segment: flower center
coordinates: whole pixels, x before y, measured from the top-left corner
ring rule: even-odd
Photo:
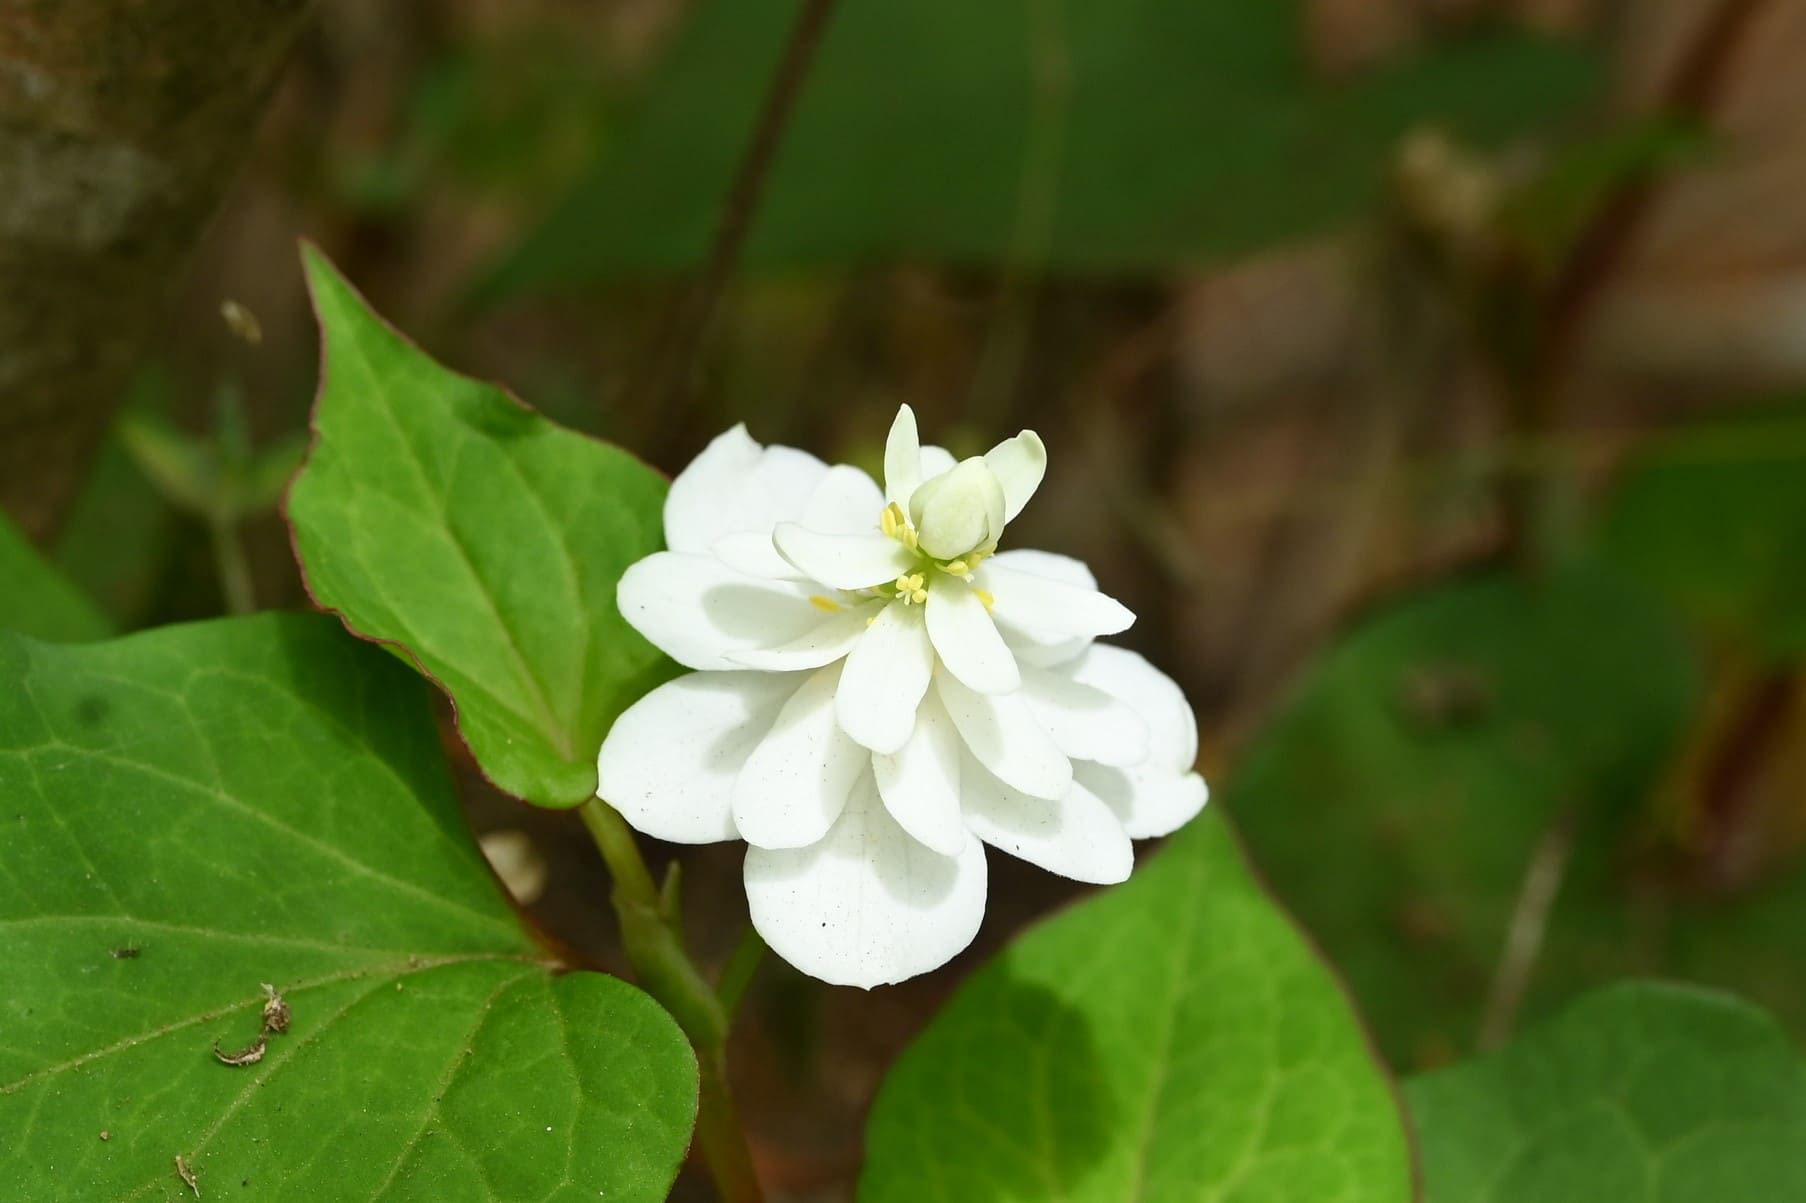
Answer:
[[[880,514],[879,527],[883,534],[900,542],[916,556],[915,570],[902,573],[891,583],[874,587],[878,594],[900,600],[906,605],[926,603],[929,586],[939,573],[970,581],[974,570],[980,562],[995,552],[995,544],[975,549],[950,560],[936,559],[921,549],[918,534],[899,505],[893,502],[887,505]],[[993,603],[992,596],[985,590],[974,590],[988,610]]]

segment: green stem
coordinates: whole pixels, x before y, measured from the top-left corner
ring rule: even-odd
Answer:
[[[253,614],[256,607],[250,567],[235,521],[223,515],[209,516],[208,527],[217,573],[227,612],[233,615]]]
[[[633,832],[615,809],[593,797],[578,809],[613,877],[612,900],[620,921],[625,949],[641,986],[667,1009],[689,1038],[697,1055],[700,1074],[700,1099],[696,1139],[724,1203],[762,1203],[763,1199],[728,1086],[725,1069],[730,1010],[698,970],[685,949],[676,922],[674,896],[661,891],[644,861]]]
[[[731,1022],[767,950],[765,943],[756,930],[748,925],[721,973],[716,992],[721,1006]]]

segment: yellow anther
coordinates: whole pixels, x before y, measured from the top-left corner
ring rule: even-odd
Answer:
[[[963,577],[969,574],[971,569],[966,559],[956,559],[945,564],[943,570],[951,575]]]
[[[870,628],[875,623],[877,615],[875,614],[869,616],[866,623],[867,627]]]
[[[893,584],[897,597],[906,605],[913,603],[919,604],[925,602],[927,596],[925,579],[922,573],[912,573],[898,576]]]
[[[835,613],[840,611],[844,608],[838,603],[822,595],[811,595],[808,600],[816,609],[829,613]]]
[[[899,506],[894,502],[889,504],[881,511],[880,520],[880,529],[885,536],[895,538],[904,524],[902,513]]]
[[[995,602],[994,595],[989,591],[982,589],[975,589],[974,592],[987,611],[993,609]]]

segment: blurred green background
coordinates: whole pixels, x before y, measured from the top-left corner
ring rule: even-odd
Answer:
[[[1198,709],[1208,775],[1271,886],[1343,973],[1389,1062],[1403,1071],[1440,1064],[1498,1040],[1588,986],[1630,974],[1682,977],[1739,991],[1806,1033],[1806,206],[1806,11],[1784,3],[1576,0],[1159,0],[840,3],[777,154],[720,316],[673,379],[665,361],[798,6],[793,0],[320,0],[227,203],[203,240],[101,457],[39,545],[100,607],[45,617],[73,637],[256,607],[306,606],[275,503],[301,452],[317,357],[294,241],[316,239],[388,317],[452,367],[501,381],[560,422],[619,441],[673,472],[724,426],[871,466],[899,402],[960,453],[1033,426],[1051,447],[1048,483],[1011,538],[1083,557],[1140,618],[1124,639],[1173,673]],[[768,1181],[795,1197],[842,1198],[858,1161],[858,1121],[884,1067],[954,983],[947,973],[868,997],[830,991],[776,966],[762,978],[734,1072]],[[471,814],[510,879],[557,935],[617,965],[599,868],[575,824],[495,796],[465,764]],[[743,908],[734,849],[683,849],[698,943],[724,957]],[[1073,890],[995,857],[994,903],[969,964]]]

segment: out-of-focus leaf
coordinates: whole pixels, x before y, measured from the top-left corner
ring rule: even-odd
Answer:
[[[1762,1203],[1806,1197],[1806,1067],[1784,1033],[1763,1013],[1733,998],[1667,985],[1634,982],[1601,990],[1576,1002],[1555,1019],[1490,1057],[1408,1081],[1405,1091],[1418,1133],[1427,1203],[1683,1203]]]
[[[248,467],[243,484],[242,509],[246,513],[266,511],[275,507],[281,499],[284,491],[304,460],[308,441],[304,435],[296,433],[275,440],[255,454]]]
[[[966,985],[894,1066],[873,1109],[859,1198],[867,1203],[980,1203],[1061,1198],[1079,1203],[1140,1200],[1259,1199],[1402,1203],[1413,1195],[1410,1153],[1394,1095],[1340,987],[1250,875],[1221,814],[1209,810],[1130,880],[1023,934]]]
[[[696,1065],[676,1024],[636,988],[597,973],[559,974],[500,894],[461,819],[425,690],[407,669],[318,616],[269,615],[162,629],[117,641],[65,649],[0,635],[0,812],[0,961],[10,968],[0,999],[0,1130],[5,1133],[6,1193],[15,1199],[166,1200],[187,1197],[174,1158],[191,1168],[202,1196],[323,1200],[663,1199],[684,1153],[697,1097]],[[265,1005],[270,982],[288,1003],[287,1030],[264,1033],[262,1058],[236,1068],[215,1057],[256,1046]]]
[[[1472,1044],[1515,900],[1534,851],[1563,813],[1572,814],[1574,852],[1552,920],[1530,1010],[1574,987],[1644,966],[1661,952],[1628,934],[1634,915],[1615,861],[1636,830],[1639,807],[1695,702],[1696,675],[1688,644],[1659,601],[1600,570],[1580,570],[1534,586],[1503,577],[1465,580],[1402,603],[1360,627],[1310,672],[1222,794],[1246,832],[1253,859],[1343,972],[1395,1064],[1434,1062]]]
[[[1450,38],[1383,69],[1340,81],[1317,77],[1303,57],[1298,4],[1233,0],[1147,0],[1105,5],[1046,0],[1020,4],[911,3],[846,5],[834,16],[788,131],[745,252],[749,266],[770,267],[899,256],[1120,271],[1232,256],[1351,217],[1379,194],[1392,141],[1413,124],[1435,121],[1484,144],[1571,112],[1594,89],[1594,63],[1575,47],[1497,28]],[[700,5],[662,72],[613,127],[593,169],[482,288],[484,295],[627,274],[668,272],[700,261],[794,16],[798,0],[739,0]]]
[[[1620,487],[1607,528],[1607,548],[1619,563],[1669,596],[1718,636],[1759,653],[1785,659],[1806,655],[1806,416],[1798,405],[1748,414],[1745,419],[1669,436],[1652,443]]]
[[[307,252],[307,268],[327,352],[314,419],[316,442],[288,497],[287,512],[307,582],[316,600],[339,613],[354,632],[402,647],[453,697],[460,730],[488,777],[505,790],[543,806],[576,806],[596,791],[596,751],[615,716],[669,673],[669,663],[624,621],[615,603],[616,585],[627,566],[662,547],[665,483],[656,471],[620,449],[558,427],[499,390],[449,372],[384,324],[317,251]]]
[[[38,553],[4,513],[0,513],[0,628],[47,640],[76,641],[104,638],[111,633],[110,624],[94,604]]]
[[[207,444],[177,429],[166,420],[149,413],[133,413],[123,417],[117,426],[120,440],[134,461],[167,501],[191,514],[204,515],[212,513],[219,488],[220,469],[217,456]]]

